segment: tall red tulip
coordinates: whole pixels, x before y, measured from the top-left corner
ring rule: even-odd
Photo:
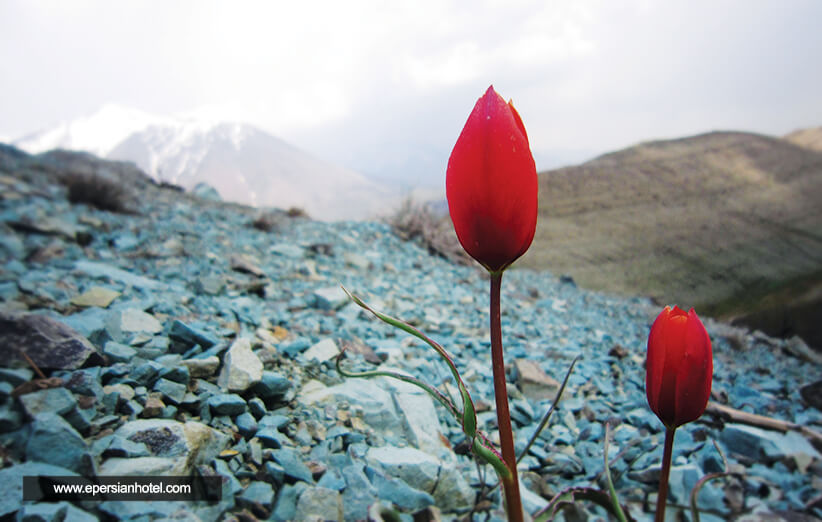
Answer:
[[[686,313],[676,306],[672,309],[666,306],[652,325],[648,342],[646,370],[646,394],[651,409],[668,428],[676,427],[699,418],[705,410],[710,393],[712,378],[712,358],[711,341],[702,323],[693,309]]]
[[[713,371],[711,341],[702,323],[693,309],[686,313],[676,306],[672,309],[666,306],[652,325],[648,341],[646,365],[646,395],[651,409],[665,425],[666,429],[655,522],[664,522],[669,477],[675,433],[678,426],[697,419],[704,413],[710,395]]]
[[[504,270],[528,249],[533,239],[536,225],[538,184],[536,171],[526,132],[521,119],[511,102],[506,103],[491,86],[475,105],[454,147],[447,166],[446,189],[449,210],[459,241],[467,252],[492,273]]]

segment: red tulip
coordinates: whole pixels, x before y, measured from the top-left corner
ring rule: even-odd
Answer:
[[[646,369],[646,394],[651,409],[670,430],[700,417],[706,408],[710,393],[712,380],[712,352],[710,339],[702,323],[693,309],[687,313],[676,306],[672,309],[666,306],[652,325],[648,341]]]
[[[446,187],[449,210],[459,240],[466,251],[492,273],[502,271],[524,253],[532,242],[536,226],[538,185],[535,165],[524,126],[520,117],[511,102],[506,103],[491,86],[475,105],[454,147],[447,166]]]

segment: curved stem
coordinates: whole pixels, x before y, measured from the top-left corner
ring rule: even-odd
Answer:
[[[664,520],[666,503],[668,491],[668,482],[670,471],[674,438],[676,427],[666,428],[663,458],[658,495],[655,522],[663,522]]]
[[[507,395],[500,318],[500,295],[502,272],[491,272],[490,277],[490,326],[492,361],[497,417],[501,449],[503,460],[511,473],[509,477],[501,477],[506,501],[506,509],[509,521],[518,522],[523,521],[523,515],[518,480],[517,465]]]

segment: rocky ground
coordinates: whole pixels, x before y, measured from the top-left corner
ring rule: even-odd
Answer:
[[[464,438],[456,422],[415,387],[386,379],[344,379],[335,371],[333,359],[343,346],[350,351],[346,367],[395,369],[418,377],[448,393],[454,390],[447,370],[428,347],[374,319],[345,298],[340,283],[379,309],[417,325],[450,351],[480,409],[479,427],[495,438],[485,275],[475,268],[452,264],[378,223],[325,223],[223,203],[154,184],[130,166],[73,155],[31,157],[0,147],[0,446],[0,517],[28,520],[132,520],[179,519],[359,520],[396,510],[401,520],[464,519],[501,518],[498,491],[479,498],[480,478],[493,479],[462,451]],[[661,454],[662,426],[645,404],[643,359],[650,324],[659,309],[646,299],[617,297],[581,290],[568,278],[525,270],[510,270],[503,279],[503,328],[517,446],[521,449],[538,424],[573,358],[580,356],[558,410],[520,465],[526,510],[535,514],[557,493],[570,486],[602,486],[604,424],[613,424],[610,454],[616,487],[635,520],[651,519]],[[703,520],[811,520],[822,516],[822,455],[814,433],[822,432],[822,366],[799,340],[783,341],[705,320],[714,345],[714,402],[708,414],[677,431],[670,505],[687,506],[690,489],[701,476],[724,468],[714,440],[727,458],[731,477],[708,483],[698,496]],[[28,503],[21,500],[22,475],[178,475],[191,473],[222,478],[221,503],[123,502]],[[104,211],[76,201],[96,199],[71,196],[72,178],[81,175],[124,187],[124,193],[109,190],[130,213]],[[584,503],[562,515],[566,520],[606,519],[605,512]],[[762,415],[783,430],[763,429],[763,419],[743,413]]]

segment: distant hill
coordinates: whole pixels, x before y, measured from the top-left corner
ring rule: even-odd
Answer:
[[[257,128],[246,124],[189,118],[162,117],[115,105],[106,105],[95,113],[15,140],[14,145],[30,153],[40,153],[54,149],[82,150],[109,159],[133,162],[155,179],[178,184],[189,189],[202,181],[215,188],[224,200],[264,207],[302,207],[313,217],[327,220],[367,218],[381,212],[400,199],[400,195],[356,172],[323,161]]]
[[[797,145],[819,151],[822,151],[822,127],[816,127],[814,128],[802,129],[794,131],[784,136],[784,139]]]
[[[779,335],[799,333],[818,347],[822,347],[822,231],[822,152],[782,139],[741,132],[714,132],[687,138],[645,143],[596,158],[581,165],[540,173],[540,213],[534,244],[518,265],[568,274],[585,287],[626,294],[650,295],[662,304],[694,305],[701,314],[755,321],[755,325]],[[796,317],[803,317],[804,326],[796,325]],[[815,332],[806,331],[812,322]]]

